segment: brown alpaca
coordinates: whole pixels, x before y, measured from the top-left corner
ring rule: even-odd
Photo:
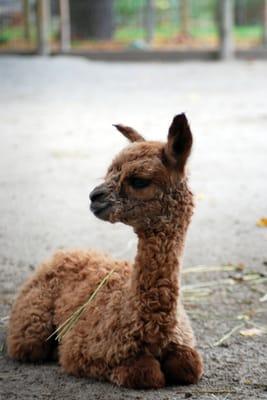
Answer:
[[[193,196],[187,185],[185,166],[192,144],[192,136],[185,114],[176,115],[170,127],[167,143],[147,142],[134,129],[120,125],[116,126],[133,144],[124,149],[115,159],[108,170],[103,184],[95,188],[91,194],[91,209],[98,218],[114,223],[119,221],[132,226],[138,237],[138,249],[134,264],[123,261],[116,261],[107,256],[91,251],[58,252],[51,260],[43,264],[23,287],[12,309],[7,340],[9,356],[20,361],[42,361],[54,356],[55,340],[45,340],[61,324],[86,300],[106,274],[115,266],[115,271],[73,328],[64,337],[58,346],[59,361],[65,371],[76,376],[84,376],[102,379],[130,388],[162,388],[166,383],[179,384],[197,383],[203,373],[202,359],[195,347],[194,335],[188,318],[181,303],[180,291],[180,277],[181,261],[186,233],[193,211]]]

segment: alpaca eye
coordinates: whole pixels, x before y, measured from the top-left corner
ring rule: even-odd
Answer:
[[[149,186],[151,182],[149,179],[137,178],[138,177],[133,177],[129,179],[129,183],[133,188],[137,189],[141,189]]]

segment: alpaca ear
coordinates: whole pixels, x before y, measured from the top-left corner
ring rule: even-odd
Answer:
[[[123,134],[126,138],[132,142],[138,142],[145,141],[145,140],[137,131],[130,127],[120,124],[114,124],[113,126]]]
[[[167,160],[168,164],[175,168],[183,174],[186,163],[191,151],[193,140],[192,134],[190,128],[188,121],[184,113],[175,116],[169,129],[168,138],[167,144],[164,149],[164,155]]]

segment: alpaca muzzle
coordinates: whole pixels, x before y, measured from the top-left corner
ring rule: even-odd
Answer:
[[[91,202],[90,205],[90,209],[94,214],[97,217],[103,220],[108,220],[112,204],[111,203],[109,199],[109,192],[105,184],[103,184],[98,186],[90,193],[89,197]]]

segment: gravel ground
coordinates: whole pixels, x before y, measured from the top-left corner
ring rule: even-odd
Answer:
[[[266,292],[267,256],[267,229],[256,227],[256,221],[267,214],[267,170],[266,165],[267,143],[267,82],[266,63],[260,62],[228,63],[134,64],[88,62],[84,59],[62,57],[46,58],[0,57],[0,121],[1,143],[0,170],[0,318],[7,316],[17,288],[37,265],[57,248],[97,248],[110,252],[117,257],[133,258],[137,242],[130,229],[122,225],[110,225],[96,219],[88,212],[88,193],[101,179],[111,159],[126,143],[125,139],[111,127],[112,123],[122,122],[136,127],[150,139],[165,139],[169,124],[174,114],[185,111],[190,119],[195,138],[194,151],[191,160],[191,184],[197,196],[197,208],[188,236],[185,257],[185,268],[201,265],[212,267],[229,263],[240,266],[240,271],[189,273],[185,275],[184,284],[196,284],[209,281],[213,286],[202,297],[188,298],[187,305],[205,361],[206,373],[199,386],[173,387],[158,391],[139,392],[120,389],[104,383],[70,377],[64,374],[57,365],[24,365],[8,360],[3,346],[5,334],[5,317],[0,324],[1,345],[0,364],[0,399],[11,399],[154,399],[260,399],[267,398],[266,362],[267,346],[267,335],[243,336],[238,331],[254,326],[267,327],[266,302],[259,301]],[[213,346],[223,335],[244,322],[244,326],[239,328],[220,346]],[[231,283],[223,283],[222,279],[231,277]]]

